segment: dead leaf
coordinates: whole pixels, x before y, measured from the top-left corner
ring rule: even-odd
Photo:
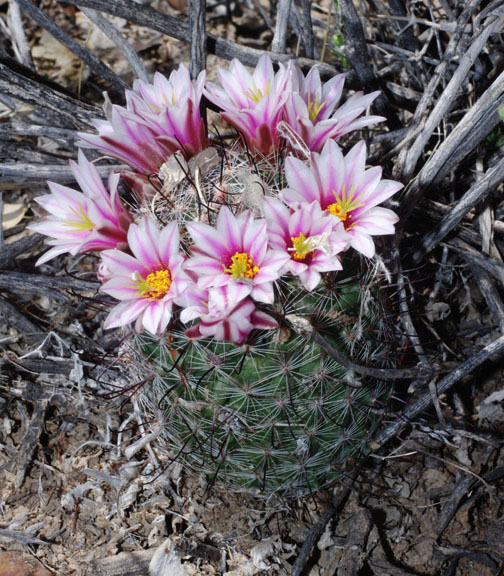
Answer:
[[[80,72],[80,60],[69,50],[59,42],[48,32],[44,29],[37,45],[32,48],[32,57],[36,60],[48,60],[54,62],[54,66],[57,70],[55,77],[58,81],[67,80],[76,80]]]
[[[2,224],[2,229],[5,230],[13,228],[19,224],[22,220],[25,215],[27,210],[26,206],[22,203],[3,203]]]

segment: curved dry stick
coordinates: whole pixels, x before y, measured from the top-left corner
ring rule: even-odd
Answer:
[[[120,78],[96,56],[82,46],[76,41],[62,30],[55,22],[41,10],[33,4],[31,0],[17,0],[19,4],[28,15],[51,34],[56,39],[72,52],[86,64],[87,64],[94,73],[102,77],[117,90],[122,92],[128,85]]]
[[[490,36],[501,31],[504,25],[504,17],[494,18],[476,38],[461,60],[460,63],[445,89],[443,91],[433,110],[427,119],[424,127],[413,144],[408,150],[407,156],[405,160],[403,172],[403,178],[409,179],[413,173],[417,163],[434,131],[440,122],[445,117],[456,101],[456,96],[469,71],[484,48]]]
[[[428,378],[432,376],[432,368],[428,365],[424,363],[415,368],[409,369],[390,369],[374,368],[357,364],[348,358],[323,337],[311,324],[306,318],[294,315],[287,315],[285,318],[295,332],[310,340],[315,342],[339,363],[349,370],[361,375],[383,380],[396,380],[407,379]]]
[[[441,220],[434,229],[424,236],[420,243],[421,248],[413,254],[413,260],[416,265],[422,260],[424,256],[434,248],[453,230],[466,214],[488,195],[504,178],[504,158],[493,167],[486,172],[484,176],[473,185],[462,197],[456,204]]]
[[[421,197],[425,194],[430,187],[440,181],[459,164],[461,160],[479,144],[497,124],[501,122],[498,113],[498,108],[504,104],[504,72],[502,72],[492,84],[469,110],[446,139],[429,159],[413,182],[409,185],[401,203],[401,227],[409,216]]]
[[[102,16],[94,10],[83,7],[79,7],[82,11],[89,19],[94,24],[116,45],[130,65],[137,78],[144,80],[146,82],[151,82],[151,78],[135,50],[111,22]]]
[[[438,382],[436,386],[437,394],[440,395],[446,392],[451,388],[460,380],[472,372],[476,368],[482,364],[492,356],[504,352],[504,335],[492,342],[460,365],[448,375]],[[429,407],[432,403],[432,395],[428,389],[420,398],[408,405],[397,420],[375,436],[370,444],[373,450],[377,450],[379,448],[389,440],[393,438],[415,418]]]

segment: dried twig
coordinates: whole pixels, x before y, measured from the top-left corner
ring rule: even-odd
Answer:
[[[438,395],[445,393],[464,377],[468,375],[476,368],[482,364],[492,356],[500,355],[504,349],[504,337],[503,335],[455,368],[452,372],[437,383],[437,389]],[[373,449],[379,448],[389,440],[394,437],[415,418],[429,407],[432,403],[432,397],[430,391],[427,391],[407,406],[400,416],[390,425],[376,435],[371,443]]]
[[[327,524],[341,509],[345,503],[349,495],[356,477],[357,477],[357,471],[353,471],[350,475],[346,476],[336,491],[336,493],[322,515],[309,531],[293,566],[291,576],[301,576],[310,558],[313,547],[324,531]]]
[[[22,294],[37,294],[48,295],[53,298],[58,298],[61,300],[66,300],[65,292],[69,291],[90,292],[95,293],[99,284],[98,282],[91,282],[70,277],[51,277],[40,274],[33,274],[17,272],[10,272],[4,273],[0,271],[0,291]]]
[[[199,73],[206,68],[206,37],[207,39],[205,18],[206,10],[206,0],[188,0],[189,14],[190,49],[190,72],[191,78],[196,79]]]
[[[463,158],[477,146],[500,121],[498,109],[504,102],[504,71],[498,77],[473,106],[468,111],[463,118],[446,139],[432,155],[426,163],[414,181],[409,185],[402,201],[401,212],[401,221],[403,225],[405,221],[421,197],[435,184],[441,181],[449,172],[457,167]]]
[[[408,179],[411,177],[418,161],[434,130],[441,120],[445,117],[456,101],[456,96],[461,86],[466,79],[469,71],[484,48],[490,36],[502,30],[504,23],[504,18],[494,18],[474,40],[470,47],[464,55],[450,81],[441,94],[432,112],[428,117],[422,130],[411,147],[409,147],[403,170],[403,178]]]
[[[0,190],[13,189],[32,186],[45,185],[48,180],[59,183],[67,184],[75,181],[75,177],[70,167],[66,165],[59,165],[10,163],[8,164],[0,164]],[[109,166],[97,166],[99,172],[102,177],[108,176],[112,170],[119,171],[126,167],[122,165],[111,165]]]
[[[0,94],[7,94],[11,97],[44,109],[44,114],[49,116],[53,126],[58,127],[85,129],[93,126],[92,119],[103,115],[101,109],[96,106],[86,104],[76,99],[70,92],[21,65],[7,56],[4,51],[0,50]]]
[[[277,15],[274,35],[271,48],[273,53],[285,53],[286,48],[288,29],[289,16],[291,9],[291,0],[279,0],[277,7]]]
[[[44,28],[62,44],[89,66],[93,73],[99,75],[118,91],[122,92],[128,85],[120,78],[96,56],[63,31],[55,22],[41,10],[33,4],[31,0],[17,0],[20,5],[27,13],[33,19]]]
[[[452,62],[457,51],[464,52],[458,47],[465,32],[466,26],[480,2],[479,0],[470,0],[463,8],[445,51],[443,59],[436,68],[430,79],[416,108],[405,139],[409,140],[410,136],[416,132],[420,123],[421,123],[432,104],[435,93],[449,66]],[[398,156],[395,168],[395,174],[398,179],[405,179],[409,176],[405,171],[405,161],[409,152],[409,148],[404,148]]]
[[[445,237],[448,233],[452,231],[467,213],[471,210],[489,194],[504,179],[504,157],[495,166],[488,170],[482,178],[476,181],[472,187],[468,190],[450,211],[449,213],[445,215],[436,227],[423,237],[420,243],[420,249],[413,254],[413,261],[418,264],[425,255],[438,245]]]
[[[16,266],[16,259],[19,255],[27,253],[31,250],[44,239],[44,236],[37,234],[33,234],[28,236],[24,236],[15,242],[2,246],[0,253],[0,270],[6,270]]]
[[[150,75],[145,68],[135,49],[127,41],[113,24],[94,10],[85,7],[81,7],[82,12],[99,28],[103,31],[105,35],[109,37],[120,50],[130,65],[137,78],[141,79],[147,82],[151,81]]]
[[[361,21],[352,0],[340,0],[339,4],[341,12],[341,16],[347,48],[345,54],[359,77],[362,86],[366,86],[366,91],[376,90],[380,87],[371,67],[364,32]],[[378,113],[386,117],[390,128],[396,129],[401,127],[401,123],[391,108],[383,93],[381,93],[375,101],[374,105]]]
[[[12,44],[15,55],[22,64],[30,68],[34,68],[30,47],[25,33],[19,4],[17,0],[9,0],[9,10],[10,28],[12,36]]]
[[[296,3],[300,4],[301,12],[300,18],[301,22],[301,30],[306,58],[315,58],[315,47],[311,13],[311,0],[296,0]]]
[[[115,0],[113,4],[107,0],[59,0],[60,2],[79,6],[83,6],[124,18],[129,21],[162,33],[179,40],[187,42],[189,38],[189,30],[187,24],[183,21],[158,11],[148,6],[141,6],[133,0]],[[267,52],[246,46],[242,46],[223,38],[218,37],[212,34],[207,34],[207,48],[208,52],[226,59],[239,58],[244,65],[255,66],[260,57]],[[298,58],[297,63],[305,71],[317,63],[322,78],[332,77],[340,72],[333,66],[317,62],[308,58]],[[352,72],[347,72],[345,85],[351,88],[361,88],[360,82],[356,74]],[[276,63],[289,61],[293,57],[286,54],[270,53],[272,61]]]

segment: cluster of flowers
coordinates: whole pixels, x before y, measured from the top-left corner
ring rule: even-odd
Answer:
[[[349,132],[384,119],[364,114],[377,94],[355,94],[338,108],[345,78],[340,74],[323,85],[316,67],[306,75],[291,61],[275,73],[269,56],[262,57],[252,75],[235,59],[228,70],[218,70],[221,87],[207,82],[203,71],[194,82],[183,64],[168,79],[156,73],[152,86],[138,79],[127,96],[127,107],[107,106],[107,119],[94,122],[99,134],[80,133],[82,147],[92,147],[131,166],[140,175],[158,174],[170,155],[178,151],[188,160],[208,147],[208,139],[200,112],[202,94],[222,110],[221,116],[239,131],[249,150],[258,155],[275,154],[284,141],[285,129],[296,136],[310,153],[306,162],[293,149],[284,162],[286,189],[265,191],[259,219],[249,209],[232,210],[223,203],[213,226],[205,220],[186,222],[183,232],[174,220],[160,230],[151,214],[135,219],[122,203],[117,192],[119,175],[113,173],[106,189],[96,167],[79,151],[78,163],[70,164],[82,193],[55,183],[49,183],[51,194],[36,199],[50,214],[31,228],[50,237],[51,249],[39,259],[39,265],[64,252],[73,254],[97,251],[102,255],[99,276],[103,283],[101,290],[120,301],[109,314],[104,327],[111,328],[135,323],[135,330],[159,334],[165,331],[172,317],[174,304],[180,308],[180,318],[185,324],[199,318],[185,333],[191,338],[208,337],[241,343],[254,328],[267,329],[277,327],[277,320],[256,306],[274,304],[274,283],[285,274],[296,277],[307,292],[316,288],[323,272],[341,270],[340,254],[351,247],[370,258],[375,250],[372,236],[393,233],[397,216],[391,210],[378,206],[403,186],[398,182],[382,179],[381,167],[366,168],[366,143],[358,142],[345,156],[335,140]]]

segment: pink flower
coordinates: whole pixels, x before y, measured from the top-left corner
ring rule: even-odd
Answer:
[[[228,70],[218,69],[218,75],[222,88],[212,83],[208,83],[204,93],[209,100],[223,110],[221,116],[243,134],[249,147],[267,155],[278,145],[279,137],[277,131],[277,125],[282,119],[283,107],[288,94],[286,90],[290,75],[287,69],[281,64],[279,71],[275,74],[269,54],[265,54],[259,60],[252,75],[237,59],[233,59]]]
[[[132,220],[130,215],[123,205],[117,192],[119,175],[112,173],[109,178],[107,191],[96,167],[86,159],[83,153],[79,150],[78,163],[70,161],[72,171],[83,192],[80,192],[53,182],[48,182],[51,193],[34,199],[50,214],[39,222],[29,226],[30,229],[50,237],[49,245],[54,247],[37,260],[37,266],[61,254],[68,252],[73,255],[125,246],[128,228]]]
[[[188,69],[183,64],[177,70],[173,71],[168,79],[159,73],[155,73],[153,84],[149,84],[141,80],[135,80],[132,91],[126,91],[127,108],[109,104],[105,106],[107,120],[95,120],[94,124],[98,131],[98,135],[79,132],[81,146],[97,149],[128,164],[139,172],[146,174],[157,173],[167,157],[180,149],[188,159],[207,147],[208,142],[203,121],[200,115],[200,104],[206,72],[201,72],[196,81],[191,81]]]
[[[183,302],[185,308],[181,314],[181,320],[186,323],[196,318],[200,318],[199,323],[185,331],[186,337],[195,339],[212,337],[216,340],[228,340],[238,344],[243,343],[252,330],[257,329],[270,330],[278,327],[276,320],[267,314],[257,309],[253,301],[247,297],[242,299],[240,294],[236,294],[236,285],[228,285],[208,290],[196,288],[190,288],[184,293]]]
[[[163,230],[159,230],[152,219],[146,217],[137,224],[131,224],[128,233],[128,243],[132,255],[116,250],[105,251],[101,255],[107,279],[100,290],[121,301],[111,311],[104,324],[105,329],[128,325],[135,320],[135,330],[141,333],[144,329],[153,334],[159,334],[165,330],[171,318],[173,305],[191,282],[183,270],[184,257],[179,250],[179,232],[176,222],[169,223]]]
[[[320,281],[322,272],[342,269],[341,263],[336,254],[347,248],[349,237],[340,221],[335,227],[334,219],[322,211],[320,205],[316,202],[309,204],[300,204],[298,208],[291,210],[275,198],[264,198],[264,204],[266,217],[268,224],[269,243],[272,248],[285,252],[290,257],[284,269],[299,277],[301,283],[307,291],[313,290]]]
[[[385,121],[384,117],[367,115],[359,118],[380,93],[378,91],[364,96],[362,92],[358,92],[349,98],[340,108],[336,108],[341,98],[345,79],[343,74],[334,77],[322,85],[318,68],[313,66],[305,78],[300,68],[294,64],[290,64],[292,79],[292,91],[285,105],[285,120],[290,126],[301,138],[310,150],[320,152],[323,146],[328,139],[336,140],[350,132],[378,122]]]
[[[248,296],[259,302],[272,304],[274,300],[273,283],[279,278],[283,266],[289,258],[288,254],[269,249],[265,220],[254,220],[251,211],[245,211],[236,218],[225,205],[217,217],[216,228],[203,223],[188,222],[186,226],[195,244],[192,249],[194,256],[187,261],[185,269],[197,278],[198,286],[203,289],[224,286],[231,284],[235,286],[236,297],[242,299]]]
[[[397,214],[388,209],[376,206],[390,197],[403,187],[399,182],[381,179],[382,171],[381,167],[365,168],[366,158],[366,147],[363,141],[356,144],[345,157],[336,143],[330,139],[325,145],[321,154],[312,153],[310,168],[300,160],[290,156],[286,161],[286,177],[289,188],[280,191],[280,196],[288,206],[295,207],[302,203],[316,202],[334,218],[342,222],[346,231],[350,237],[350,245],[370,259],[375,254],[375,247],[371,236],[394,234],[394,225],[398,220]]]

